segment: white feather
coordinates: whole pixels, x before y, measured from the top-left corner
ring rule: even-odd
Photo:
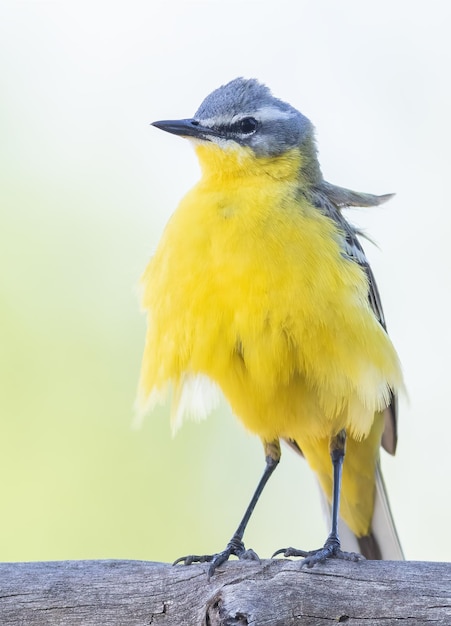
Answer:
[[[376,492],[375,503],[372,526],[373,533],[379,545],[383,559],[388,560],[404,560],[404,556],[392,515],[382,474],[378,463],[376,471]]]
[[[165,404],[172,391],[171,412],[171,428],[173,435],[177,432],[186,418],[199,421],[208,417],[218,405],[223,395],[217,384],[204,374],[184,374],[178,384],[174,385],[172,381],[168,381],[163,387],[153,389],[147,397],[139,393],[135,408],[135,415],[133,423],[133,428],[139,428],[142,424],[145,415],[150,412],[158,405]]]
[[[199,374],[185,374],[179,384],[176,390],[172,401],[171,418],[171,427],[174,435],[182,424],[184,419],[191,419],[198,421],[205,419],[217,407],[222,396],[222,393],[218,385],[205,375]]]

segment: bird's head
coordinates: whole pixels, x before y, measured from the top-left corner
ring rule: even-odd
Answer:
[[[153,125],[168,132],[194,140],[198,144],[212,144],[225,152],[246,153],[264,161],[275,160],[288,154],[297,153],[300,157],[300,167],[308,177],[312,183],[321,178],[316,153],[313,125],[305,116],[290,105],[273,96],[268,88],[254,79],[237,78],[215,90],[206,97],[192,119],[154,121]]]

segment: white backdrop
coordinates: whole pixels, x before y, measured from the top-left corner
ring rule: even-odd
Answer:
[[[217,0],[201,2],[166,0],[162,2],[3,2],[0,8],[1,102],[2,219],[17,226],[2,231],[4,258],[0,274],[5,292],[23,316],[31,315],[25,281],[32,304],[43,290],[38,284],[45,275],[39,252],[31,256],[28,242],[39,233],[56,233],[52,244],[62,260],[68,255],[82,264],[87,251],[71,237],[71,223],[84,224],[88,233],[95,223],[104,240],[114,240],[122,265],[114,268],[123,284],[123,294],[137,309],[133,288],[180,196],[197,180],[198,166],[188,143],[148,126],[155,119],[190,117],[210,90],[239,75],[260,78],[279,97],[299,108],[316,126],[320,160],[325,178],[336,184],[371,193],[396,192],[397,196],[384,207],[351,211],[348,216],[368,232],[380,248],[365,244],[379,284],[390,332],[402,359],[409,398],[401,398],[399,447],[396,459],[383,458],[386,479],[407,558],[451,560],[451,546],[445,539],[451,526],[450,481],[451,417],[449,403],[451,334],[450,279],[451,259],[449,190],[451,85],[450,78],[449,5],[445,2],[296,0],[272,2]],[[108,274],[108,265],[93,253],[83,272],[84,304],[78,315],[88,317],[99,289],[113,290],[116,278]],[[302,482],[312,480],[289,453],[280,480],[286,499],[302,500]],[[212,462],[211,451],[197,451],[198,463],[209,468],[210,481],[220,480],[227,489],[226,464],[234,450],[232,440],[223,460]],[[229,436],[260,457],[259,447],[226,417]],[[25,379],[17,395],[34,396],[34,407],[51,388],[37,390]],[[133,336],[137,376],[143,330],[141,325]],[[14,408],[1,417],[7,438],[9,424],[17,421]],[[54,300],[65,298],[65,274],[60,274]],[[277,524],[268,502],[266,530]],[[231,533],[240,513],[241,499],[229,523]],[[13,272],[18,258],[28,266],[20,275]],[[252,463],[252,485],[262,468]],[[313,508],[311,524],[318,522],[319,509]],[[176,480],[169,490],[186,489]],[[2,471],[13,475],[6,461]],[[290,542],[303,543],[291,534]]]

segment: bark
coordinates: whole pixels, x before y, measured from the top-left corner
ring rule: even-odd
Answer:
[[[0,626],[151,626],[275,626],[290,625],[328,626],[341,622],[349,626],[436,625],[451,626],[451,563],[367,561],[355,563],[332,560],[308,570],[299,561],[265,560],[260,563],[232,561],[223,565],[209,581],[206,565],[176,566],[161,563],[134,561],[83,561],[0,564]]]

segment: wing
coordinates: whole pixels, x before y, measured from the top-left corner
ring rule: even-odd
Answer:
[[[332,185],[324,181],[312,191],[311,201],[318,209],[337,223],[344,236],[344,253],[362,267],[367,275],[368,283],[368,297],[371,308],[376,318],[384,329],[387,330],[380,296],[374,276],[358,237],[361,233],[346,220],[341,211],[342,208],[353,206],[376,206],[390,199],[393,194],[378,196],[356,192]],[[384,410],[385,426],[381,445],[391,454],[395,454],[397,441],[397,400],[396,396],[392,391],[390,405]]]

